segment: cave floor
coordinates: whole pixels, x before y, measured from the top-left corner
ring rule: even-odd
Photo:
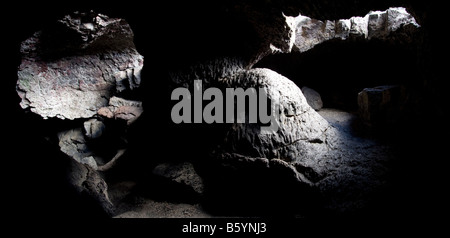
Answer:
[[[109,196],[112,202],[116,205],[117,209],[115,218],[208,218],[212,216],[202,209],[200,204],[176,203],[175,202],[155,200],[146,196],[142,196],[138,193],[133,193],[133,188],[135,187],[136,183],[132,181],[124,181],[111,185],[109,191]]]
[[[340,137],[341,148],[337,154],[330,158],[330,163],[334,163],[335,169],[324,179],[317,184],[325,200],[324,209],[333,214],[351,214],[364,212],[367,206],[373,203],[374,197],[378,198],[384,196],[382,192],[387,182],[392,157],[389,147],[372,138],[361,136],[361,128],[357,114],[330,108],[324,108],[317,112],[338,130]],[[168,199],[154,198],[135,191],[136,181],[121,181],[109,184],[108,194],[111,201],[117,207],[115,218],[195,218],[224,217],[219,214],[211,214],[203,208],[200,202],[190,201],[185,204],[181,198],[174,201],[170,198]],[[295,216],[302,217],[302,213]]]

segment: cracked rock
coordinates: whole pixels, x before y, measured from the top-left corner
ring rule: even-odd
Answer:
[[[369,126],[373,126],[383,124],[393,124],[397,121],[399,112],[402,108],[401,107],[405,100],[405,96],[400,86],[390,85],[385,85],[372,88],[366,88],[358,94],[358,109],[359,115],[365,124]]]
[[[393,7],[383,11],[373,11],[362,17],[357,16],[349,19],[331,20],[327,20],[323,21],[304,16],[300,14],[296,17],[288,16],[284,16],[286,20],[285,28],[291,34],[280,34],[280,37],[289,36],[283,41],[288,42],[292,42],[288,50],[282,50],[272,47],[272,52],[279,52],[288,53],[292,50],[296,50],[303,52],[310,50],[315,46],[326,41],[337,38],[343,40],[347,40],[351,36],[358,37],[362,37],[369,40],[374,38],[381,39],[387,39],[391,33],[400,29],[401,27],[410,25],[416,28],[420,27],[412,15],[407,12],[405,8],[399,7]]]
[[[199,194],[203,194],[204,188],[203,181],[201,177],[197,174],[192,164],[188,162],[184,162],[182,163],[173,164],[167,163],[163,163],[156,166],[153,170],[153,174],[166,178],[172,181],[189,187],[197,193]]]
[[[70,183],[81,196],[85,196],[90,199],[93,199],[95,203],[103,209],[107,214],[111,216],[114,214],[115,208],[109,198],[108,193],[108,188],[107,184],[97,171],[91,167],[87,165],[71,160],[70,170],[68,174],[68,178]]]
[[[393,34],[403,28],[407,28],[413,31],[420,27],[413,16],[407,12],[405,8],[401,7],[392,7],[384,11],[372,11],[362,17],[356,16],[349,19],[329,20],[320,20],[299,14],[298,16],[287,16],[282,13],[269,23],[264,21],[265,17],[250,20],[259,34],[262,41],[261,46],[251,62],[249,64],[249,69],[267,55],[279,53],[304,52],[308,51],[321,43],[335,39],[346,40],[356,38],[360,38],[368,40],[374,39],[389,40]],[[406,41],[410,39],[401,39]]]
[[[77,128],[58,133],[59,142],[60,150],[76,161],[82,164],[82,160],[86,157],[92,156],[93,154],[86,144],[86,141],[81,128]]]
[[[226,153],[235,154],[239,154],[248,157],[253,157],[266,158],[270,160],[277,159],[284,161],[290,166],[294,164],[300,165],[304,167],[312,168],[316,173],[321,174],[323,169],[317,166],[317,161],[321,159],[333,145],[334,130],[325,119],[320,116],[315,110],[308,105],[307,101],[302,92],[293,82],[281,75],[269,69],[262,69],[258,68],[238,73],[226,83],[228,85],[239,85],[245,88],[250,86],[257,87],[262,87],[266,89],[268,97],[277,108],[280,113],[275,119],[278,126],[278,130],[274,130],[269,133],[262,133],[260,124],[242,123],[234,124],[228,132],[225,142],[222,146]],[[303,176],[296,176],[302,181]],[[310,183],[306,180],[302,182]]]
[[[101,107],[107,106],[109,98],[117,92],[138,87],[140,83],[140,73],[143,66],[143,57],[136,51],[133,41],[133,33],[129,25],[122,19],[110,18],[104,15],[92,12],[86,13],[77,12],[66,16],[51,27],[37,32],[29,38],[22,42],[20,50],[22,58],[18,71],[17,91],[21,99],[20,105],[24,109],[28,108],[45,119],[53,117],[65,119],[88,118],[94,116]]]

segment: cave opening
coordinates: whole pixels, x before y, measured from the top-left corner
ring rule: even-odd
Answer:
[[[277,54],[265,57],[253,67],[263,67],[272,69],[284,75],[293,81],[300,87],[306,86],[315,89],[321,94],[325,108],[335,108],[352,112],[357,112],[357,94],[365,88],[387,85],[403,85],[409,87],[416,86],[420,81],[420,72],[418,66],[417,51],[412,45],[396,44],[391,44],[384,42],[367,42],[363,41],[349,42],[342,42],[338,40],[323,43],[304,53]]]

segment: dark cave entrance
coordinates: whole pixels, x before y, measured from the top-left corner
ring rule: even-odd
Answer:
[[[253,67],[269,68],[285,76],[297,84],[300,88],[306,86],[314,89],[321,95],[325,108],[334,108],[351,112],[356,112],[358,108],[357,101],[357,95],[365,88],[370,88],[385,85],[397,85],[413,89],[420,81],[420,69],[417,65],[418,61],[416,44],[406,44],[391,42],[356,40],[345,41],[333,40],[321,44],[306,52],[302,53],[295,52],[287,54],[277,54],[265,57]]]

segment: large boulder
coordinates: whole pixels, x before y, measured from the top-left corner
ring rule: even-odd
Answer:
[[[273,206],[274,212],[294,212],[298,209],[313,209],[316,205],[327,206],[332,209],[353,209],[366,202],[373,192],[385,179],[386,166],[382,165],[390,158],[383,147],[368,139],[356,137],[351,132],[351,114],[345,114],[340,122],[324,118],[308,104],[299,87],[287,78],[269,69],[257,68],[249,70],[242,70],[231,77],[222,81],[226,87],[263,88],[272,102],[271,107],[280,113],[274,118],[277,126],[274,130],[263,129],[261,123],[235,123],[229,126],[225,137],[213,152],[214,160],[220,166],[207,168],[216,170],[209,172],[208,181],[214,184],[213,188],[219,196],[214,198],[219,201],[226,201],[228,209],[240,205],[250,210],[257,210],[269,202]],[[333,200],[321,204],[321,196],[333,194]],[[242,196],[237,199],[229,195],[237,192]],[[296,202],[285,204],[286,198]]]
[[[80,163],[90,160],[89,158],[93,155],[93,151],[87,146],[87,142],[85,137],[81,128],[72,129],[58,133],[59,145],[61,151],[67,155],[71,158]]]
[[[228,88],[237,86],[245,88],[252,87],[265,89],[271,102],[273,121],[277,126],[274,130],[264,131],[259,123],[238,123],[232,126],[228,132],[225,142],[221,147],[227,153],[256,158],[277,159],[284,162],[282,164],[293,168],[292,170],[299,181],[309,183],[316,180],[324,171],[320,166],[316,166],[326,152],[332,148],[335,138],[334,130],[325,119],[320,116],[314,109],[309,106],[299,87],[285,77],[269,69],[255,68],[257,69],[246,70],[236,74],[226,82]],[[308,168],[308,173],[299,172],[295,167],[300,168]]]
[[[143,57],[136,51],[133,41],[133,33],[127,22],[122,19],[110,18],[104,15],[92,12],[86,13],[80,13],[76,12],[61,19],[54,25],[44,30],[36,32],[33,36],[22,42],[20,50],[23,58],[18,71],[17,91],[22,100],[20,104],[23,109],[27,108],[45,118],[57,117],[63,119],[89,118],[96,114],[98,109],[108,105],[108,99],[117,92],[138,87],[140,83],[140,73],[143,66]]]

